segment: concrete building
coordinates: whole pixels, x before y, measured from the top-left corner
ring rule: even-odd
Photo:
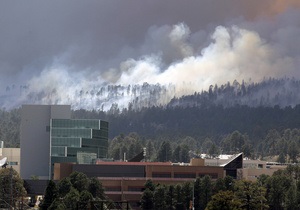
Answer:
[[[83,164],[90,164],[98,158],[103,158],[107,156],[108,138],[108,124],[107,122],[95,119],[91,120],[71,119],[71,109],[70,105],[23,105],[22,108],[21,131],[21,138],[20,142],[21,148],[21,163],[20,174],[23,179],[29,179],[33,176],[41,180],[51,179],[53,175],[53,167],[55,163],[69,162]]]
[[[36,176],[40,179],[49,179],[50,153],[50,119],[71,119],[71,107],[68,105],[23,105],[21,115],[21,136],[20,140],[21,154],[21,161],[20,174],[23,179],[29,179],[33,176]]]

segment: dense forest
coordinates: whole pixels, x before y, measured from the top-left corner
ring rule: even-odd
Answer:
[[[294,106],[300,103],[300,96],[299,92],[300,88],[300,81],[293,78],[291,79],[287,78],[279,79],[268,78],[259,83],[247,82],[243,81],[240,83],[236,80],[231,83],[233,84],[228,83],[220,86],[216,85],[210,85],[207,91],[202,91],[199,93],[196,92],[192,95],[186,95],[179,98],[173,98],[167,106],[188,106],[207,107],[213,105],[220,105],[224,107],[231,107],[237,105],[246,105],[252,107],[260,107],[258,106],[269,107],[277,106],[281,107]]]
[[[21,113],[21,109],[16,109],[8,111],[0,109],[0,141],[4,141],[4,146],[7,147],[19,147],[20,143],[20,131]]]
[[[236,105],[237,106],[226,108],[219,106],[211,106],[207,108],[195,107],[168,107],[166,108],[154,107],[137,111],[129,111],[116,114],[109,113],[80,110],[73,112],[74,118],[82,118],[85,116],[88,118],[98,118],[110,121],[110,136],[113,142],[114,147],[119,146],[120,148],[114,150],[121,151],[119,157],[122,157],[122,153],[130,151],[130,143],[127,139],[136,139],[131,142],[141,141],[141,145],[146,146],[148,143],[147,149],[154,147],[153,151],[159,151],[164,142],[169,142],[173,153],[179,145],[189,151],[192,149],[194,153],[207,153],[212,146],[218,151],[224,153],[234,153],[243,151],[247,156],[252,157],[276,156],[283,152],[284,158],[290,152],[290,158],[296,161],[297,157],[292,158],[291,151],[298,153],[298,149],[300,144],[299,134],[300,120],[300,106],[281,108],[279,106],[271,107],[252,107]],[[116,154],[112,157],[118,157]],[[135,131],[135,135],[131,134]]]
[[[141,151],[144,146],[148,150],[149,160],[159,160],[186,161],[192,155],[196,155],[200,153],[209,153],[211,156],[219,153],[234,153],[243,151],[246,156],[255,158],[269,156],[283,156],[283,161],[297,161],[298,153],[300,146],[300,106],[281,108],[279,106],[271,107],[257,107],[258,108],[238,105],[234,107],[225,108],[221,106],[212,106],[208,108],[194,107],[168,107],[164,108],[158,107],[146,108],[139,111],[130,111],[118,113],[102,112],[82,110],[77,110],[72,112],[74,118],[98,118],[109,121],[109,129],[110,137],[109,158],[122,159],[124,152],[129,158]],[[5,142],[5,147],[10,147],[19,146],[20,131],[20,109],[17,109],[9,111],[1,110],[0,127],[0,140]],[[169,159],[159,159],[159,153],[164,151],[171,155],[161,155]]]
[[[128,107],[122,109],[116,104],[112,104],[110,109],[106,111],[95,108],[94,110],[82,109],[72,110],[72,117],[82,119],[101,119],[109,122],[109,158],[122,159],[124,152],[129,159],[146,147],[149,160],[158,160],[165,161],[159,158],[159,152],[165,151],[170,155],[162,155],[173,161],[186,161],[189,157],[204,153],[214,155],[221,153],[234,153],[243,151],[245,155],[253,158],[276,157],[283,161],[297,161],[300,144],[300,102],[298,102],[298,94],[300,94],[300,81],[286,78],[284,79],[268,79],[261,83],[247,85],[244,81],[240,84],[236,81],[231,84],[210,87],[208,91],[172,99],[169,104],[156,106],[135,106],[139,102],[129,103]],[[18,147],[20,139],[20,108],[8,110],[4,109],[0,110],[0,141],[5,141],[5,147]],[[146,92],[146,84],[138,92]],[[165,92],[157,87],[159,93]],[[131,87],[128,92],[132,91]]]
[[[282,108],[288,106],[294,106],[300,103],[300,80],[292,78],[283,78],[279,79],[269,78],[257,83],[251,81],[251,79],[246,81],[234,81],[219,85],[211,85],[204,90],[199,90],[191,91],[188,83],[185,87],[180,88],[171,84],[167,85],[143,83],[124,86],[111,84],[89,87],[78,87],[67,92],[59,91],[54,87],[47,90],[37,90],[27,85],[21,85],[19,86],[14,84],[7,86],[5,90],[0,90],[0,107],[8,109],[17,108],[22,104],[71,104],[74,110],[83,109],[89,110],[106,111],[139,110],[152,107],[168,106],[193,107],[191,106],[203,107],[207,107],[211,105],[220,105],[224,107],[231,107],[237,105],[246,105],[252,107],[264,106],[271,107],[277,105]]]

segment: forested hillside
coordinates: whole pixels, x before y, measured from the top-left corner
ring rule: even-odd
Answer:
[[[139,140],[141,145],[146,145],[150,141],[155,151],[159,151],[164,143],[170,143],[170,147],[173,152],[179,146],[188,146],[188,151],[191,150],[207,153],[214,146],[216,150],[211,153],[222,152],[231,153],[243,151],[247,153],[252,153],[248,156],[272,156],[279,155],[282,151],[286,157],[289,148],[298,150],[300,142],[300,109],[300,105],[293,107],[287,107],[283,109],[278,106],[272,107],[252,107],[236,105],[237,106],[226,108],[219,106],[212,106],[208,108],[192,107],[170,107],[164,108],[158,107],[146,108],[139,111],[129,111],[116,114],[82,110],[73,111],[74,118],[101,118],[110,122],[110,138],[115,141],[113,145],[120,150],[128,151],[132,142],[137,145],[136,140]],[[121,158],[123,152],[119,152],[119,156],[114,155]],[[131,135],[135,131],[138,135]],[[187,138],[191,142],[185,142]],[[127,139],[135,139],[130,141]]]
[[[210,85],[207,91],[203,91],[200,93],[196,93],[196,91],[194,95],[189,95],[183,96],[179,98],[173,98],[167,106],[195,106],[206,107],[212,105],[221,105],[224,107],[231,107],[237,105],[246,105],[251,107],[268,106],[266,107],[281,106],[279,107],[294,106],[300,103],[300,81],[293,78],[292,79],[288,78],[278,79],[269,78],[259,83],[246,82],[242,81],[241,83],[235,80],[230,84],[229,82],[220,86],[216,85]]]
[[[158,107],[146,108],[139,111],[130,111],[119,113],[100,112],[83,110],[73,111],[73,118],[98,118],[106,120],[110,123],[109,133],[110,139],[109,156],[120,160],[126,151],[129,158],[141,151],[143,147],[147,147],[149,159],[153,160],[158,159],[162,161],[169,160],[188,160],[191,154],[196,155],[201,152],[208,153],[211,155],[215,155],[221,152],[225,153],[234,153],[243,151],[247,156],[255,157],[283,155],[285,160],[292,160],[296,162],[300,144],[300,105],[293,107],[287,107],[283,109],[278,107],[261,107],[253,108],[245,106],[238,106],[227,108],[220,106],[211,106],[210,108],[190,107],[170,107],[164,108]],[[14,147],[19,145],[20,109],[8,111],[2,110],[0,121],[0,140],[5,142],[5,147]],[[163,153],[161,160],[159,153]]]
[[[171,160],[186,160],[191,156],[201,152],[213,155],[221,152],[231,153],[243,151],[250,157],[275,156],[281,155],[281,160],[296,161],[300,144],[300,102],[296,104],[300,88],[300,82],[293,79],[284,79],[278,80],[270,79],[261,83],[249,85],[240,84],[236,82],[218,87],[212,86],[206,91],[179,98],[173,98],[169,104],[149,107],[145,105],[139,107],[129,104],[128,108],[120,109],[118,104],[113,104],[107,112],[100,109],[89,110],[85,109],[73,110],[72,117],[85,119],[92,118],[102,119],[109,122],[109,136],[111,145],[109,149],[109,156],[120,160],[126,151],[128,158],[141,151],[141,147],[147,147],[150,160],[159,159],[159,151],[163,150],[169,155],[161,155]],[[0,140],[5,142],[6,147],[19,146],[20,109],[6,110],[0,110]]]
[[[196,91],[192,94],[187,94],[188,91],[184,88],[179,89],[172,85],[148,84],[148,83],[129,85],[125,86],[119,85],[106,85],[90,87],[78,87],[67,94],[63,91],[59,91],[54,87],[47,90],[33,91],[27,86],[21,85],[18,89],[17,85],[7,86],[5,91],[0,96],[0,106],[6,109],[17,108],[22,104],[71,104],[74,110],[81,109],[114,112],[121,112],[124,110],[140,110],[144,108],[157,107],[174,107],[178,106],[183,107],[193,106],[202,107],[208,107],[212,105],[227,107],[231,107],[237,105],[246,105],[252,107],[265,106],[272,107],[277,105],[282,108],[289,106],[294,106],[300,103],[300,81],[293,78],[289,78],[275,79],[264,79],[261,83],[256,83],[249,81],[234,81],[219,85],[211,85],[204,90]],[[187,83],[185,87],[190,87]]]
[[[19,147],[20,141],[20,130],[21,114],[20,109],[16,109],[8,111],[0,109],[0,141],[4,141],[4,146],[7,147]]]

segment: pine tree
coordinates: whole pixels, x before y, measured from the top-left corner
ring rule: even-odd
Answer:
[[[47,210],[51,205],[53,201],[57,198],[58,192],[57,187],[54,181],[52,180],[50,180],[45,191],[44,199],[42,201],[40,205],[40,209],[43,210]]]
[[[141,206],[143,210],[152,210],[154,208],[154,204],[153,191],[152,191],[148,188],[146,188],[143,193],[141,199]]]

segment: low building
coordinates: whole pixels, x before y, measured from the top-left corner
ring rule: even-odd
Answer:
[[[191,159],[190,163],[153,162],[124,162],[108,160],[104,161],[99,159],[93,164],[59,163],[54,163],[54,180],[57,181],[69,176],[74,171],[85,173],[88,177],[97,177],[101,182],[105,190],[105,194],[112,200],[116,202],[121,202],[128,201],[130,205],[133,209],[139,209],[139,204],[144,188],[144,184],[150,179],[156,184],[171,185],[186,182],[194,182],[197,177],[201,177],[208,175],[213,179],[223,178],[228,175],[236,179],[240,179],[255,180],[259,175],[264,174],[271,175],[277,170],[285,167],[277,164],[271,164],[265,161],[243,159],[243,153],[240,154],[229,156],[225,159]],[[42,180],[28,180],[26,183],[30,186],[29,194],[36,195],[46,188],[45,182],[41,183]]]
[[[0,160],[6,157],[7,159],[6,163],[7,163],[6,167],[11,167],[16,171],[19,173],[20,173],[20,148],[4,148],[4,144],[2,140],[0,143]]]
[[[237,173],[240,174],[241,178],[248,180],[254,181],[257,180],[258,177],[263,174],[270,176],[272,176],[274,172],[275,172],[281,169],[283,170],[284,169],[290,164],[288,163],[283,163],[271,162],[256,160],[245,160],[244,162],[245,166]]]
[[[237,179],[242,179],[254,181],[257,180],[258,177],[263,174],[271,176],[273,175],[273,173],[280,169],[284,169],[290,164],[288,163],[284,163],[270,162],[259,160],[243,159],[243,167],[237,170]],[[232,155],[223,155],[213,159],[205,159],[205,165],[210,166],[220,166],[226,164],[232,157]]]
[[[208,175],[213,179],[224,178],[227,174],[236,178],[238,169],[242,167],[242,153],[235,156],[222,166],[205,166],[205,159],[192,159],[189,164],[182,163],[160,162],[110,162],[98,161],[95,165],[83,164],[61,163],[56,163],[54,166],[54,180],[60,180],[68,176],[75,171],[84,173],[89,177],[97,177],[101,182],[105,190],[105,194],[114,201],[128,201],[133,208],[138,207],[144,187],[145,182],[150,179],[156,184],[162,184],[166,185],[177,184],[185,182],[194,182],[197,177],[201,177]]]

